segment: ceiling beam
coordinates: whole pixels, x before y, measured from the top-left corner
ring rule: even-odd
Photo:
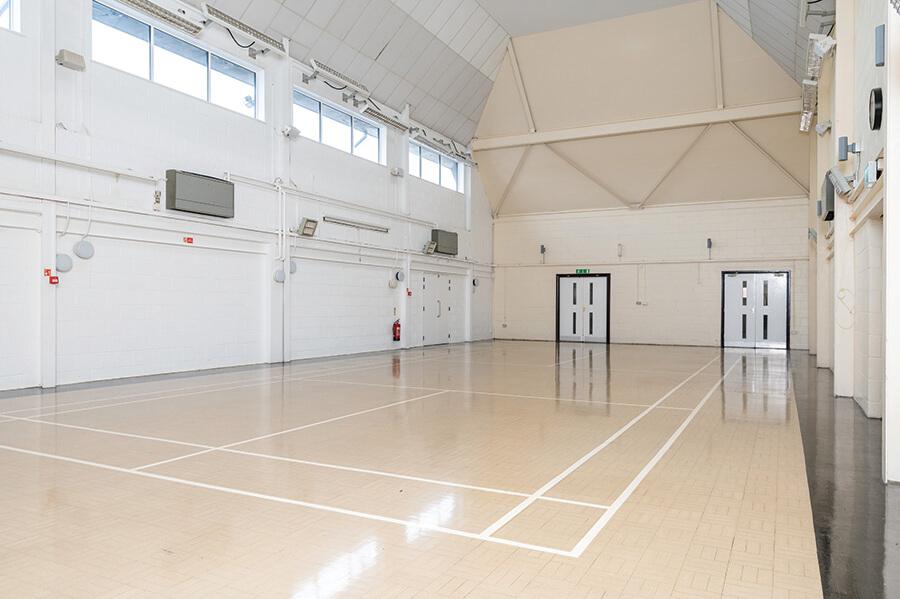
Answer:
[[[809,194],[809,188],[805,185],[793,175],[777,160],[768,152],[763,148],[735,123],[731,121],[730,125],[738,132],[755,148],[762,154],[775,166],[807,194]]]
[[[498,204],[496,209],[493,212],[493,218],[497,217],[521,169],[524,164],[532,146],[526,146],[509,181],[506,186]]]
[[[472,150],[479,151],[572,141],[655,131],[685,128],[714,124],[800,114],[802,101],[798,98],[765,103],[730,107],[705,111],[577,127],[573,128],[493,137],[472,140]]]
[[[716,95],[716,104],[719,109],[724,108],[724,99],[723,76],[719,24],[718,13],[719,9],[716,0],[709,0],[713,53],[714,72]]]
[[[513,39],[509,38],[508,51],[515,80],[530,133],[536,132],[533,116],[527,96],[518,62],[516,53],[514,47]]]
[[[546,145],[547,148],[557,156],[587,178],[620,203],[627,207],[631,207],[631,204],[622,199],[599,180],[591,174],[575,163],[551,145]]]
[[[713,124],[708,124],[701,132],[677,160],[643,199],[636,208],[637,209],[643,208],[645,204],[650,198],[662,185],[697,145],[710,129]]]

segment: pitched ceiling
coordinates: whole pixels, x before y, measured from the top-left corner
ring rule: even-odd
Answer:
[[[808,179],[808,135],[798,132],[799,86],[726,13],[707,0],[702,0],[669,8],[513,39],[512,51],[503,60],[473,143],[481,177],[495,216],[750,199],[777,199],[807,195],[804,181]],[[683,115],[716,115],[737,107],[751,111],[732,118],[685,123]],[[613,123],[626,129],[613,135],[595,135],[597,126]],[[653,126],[642,129],[642,123],[655,119]]]
[[[807,41],[809,33],[819,33],[822,25],[833,21],[833,17],[811,16],[800,25],[801,9],[809,0],[717,0],[718,5],[789,74],[798,82],[802,81],[806,66]],[[627,1],[567,0],[563,2],[547,2],[543,0],[479,0],[480,4],[514,37],[518,37],[666,8],[687,3],[692,0],[631,0]],[[836,0],[820,0],[808,6],[811,11],[834,11]],[[825,25],[826,34],[831,25]]]
[[[210,4],[273,37],[291,39],[291,56],[306,64],[315,59],[361,82],[371,91],[374,99],[398,110],[409,102],[413,119],[467,146],[473,134],[507,46],[508,34],[475,0],[207,0]],[[188,0],[198,6],[200,0]]]

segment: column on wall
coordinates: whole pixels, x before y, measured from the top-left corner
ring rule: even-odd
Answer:
[[[850,219],[851,207],[844,199],[836,196],[835,201],[834,234],[834,280],[833,284],[834,322],[834,392],[836,396],[853,397],[854,361],[854,259],[853,240],[850,235],[852,224]],[[852,142],[854,138],[854,82],[855,0],[836,0],[836,36],[838,47],[835,56],[835,71],[832,95],[834,102],[833,141],[845,135]],[[849,161],[838,163],[841,170],[846,176],[852,176],[855,164],[853,156]]]
[[[885,276],[884,300],[885,314],[885,380],[883,428],[885,480],[900,483],[900,312],[897,308],[900,304],[900,16],[893,10],[888,10],[887,36],[886,87],[884,112],[886,120],[884,125],[886,133],[885,144],[884,245],[883,263]]]

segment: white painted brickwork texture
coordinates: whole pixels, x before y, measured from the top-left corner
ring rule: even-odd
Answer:
[[[0,347],[0,390],[40,385],[42,356],[52,348],[40,346],[42,322],[56,326],[56,384],[282,360],[282,330],[291,342],[286,359],[396,348],[391,338],[394,306],[406,300],[405,289],[389,290],[390,264],[405,266],[406,255],[460,277],[461,291],[476,271],[486,284],[453,340],[490,338],[492,241],[490,209],[479,179],[474,176],[469,197],[411,177],[391,177],[390,168],[403,165],[408,152],[403,135],[385,129],[386,164],[375,164],[306,139],[287,141],[280,132],[290,119],[274,95],[300,83],[297,72],[289,82],[275,53],[259,58],[262,120],[249,118],[90,60],[90,1],[23,1],[22,34],[0,29],[0,143],[162,177],[171,168],[221,177],[231,173],[235,182],[235,218],[226,220],[153,209],[153,193],[164,185],[0,151]],[[73,271],[60,275],[60,286],[51,292],[40,271],[54,262],[41,248],[41,200],[12,199],[4,190],[131,210],[141,214],[94,209],[89,236],[97,254],[88,262],[75,258]],[[315,239],[295,240],[294,259],[300,266],[295,280],[288,279],[289,322],[281,323],[283,286],[273,282],[278,247],[279,197],[270,184],[278,177],[308,196],[287,195],[287,226],[296,227],[302,217],[338,216],[391,228],[386,234],[321,223]],[[72,255],[72,246],[88,229],[89,209],[57,203],[56,229],[61,232],[70,213],[69,233],[59,242],[59,251]],[[460,261],[422,257],[421,250],[433,226],[459,232]],[[52,58],[61,46],[86,56],[87,71],[80,73],[55,66]],[[214,28],[202,38],[227,57],[236,50],[224,30]],[[40,308],[48,293],[55,293],[55,315]],[[21,221],[35,231],[10,228]],[[328,94],[321,82],[312,92]],[[339,92],[327,97],[340,104]],[[195,218],[196,223],[166,216]],[[24,205],[32,215],[16,212]]]
[[[591,273],[611,273],[611,342],[626,343],[713,345],[720,344],[722,271],[741,270],[787,270],[791,272],[791,329],[798,332],[790,337],[792,349],[808,348],[808,254],[805,200],[780,200],[772,202],[747,202],[739,204],[650,209],[641,212],[619,211],[565,215],[500,218],[495,225],[496,274],[495,279],[494,328],[496,338],[551,340],[555,338],[556,274],[575,273],[576,268],[589,268]],[[546,265],[541,265],[540,245],[546,245]],[[708,259],[706,239],[712,238],[712,260]],[[624,246],[621,260],[617,256],[617,244]]]
[[[870,220],[863,225],[854,237],[856,294],[846,293],[845,301],[852,302],[854,317],[854,397],[869,417],[877,418],[882,416],[884,400],[884,311],[883,226],[881,220]]]

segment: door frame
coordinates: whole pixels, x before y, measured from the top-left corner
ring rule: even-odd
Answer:
[[[727,275],[756,274],[785,274],[787,278],[786,317],[786,345],[785,352],[791,349],[791,274],[790,270],[739,270],[737,271],[722,271],[721,276],[721,316],[720,347],[724,348],[725,320],[725,279]]]
[[[560,343],[559,313],[560,307],[560,287],[561,279],[567,278],[605,277],[607,279],[606,308],[606,318],[607,338],[605,343],[609,346],[611,337],[610,330],[610,312],[611,308],[610,304],[611,294],[611,277],[610,273],[590,273],[586,274],[556,274],[556,305],[555,318],[556,322],[555,327],[556,332],[555,337],[555,342]]]

